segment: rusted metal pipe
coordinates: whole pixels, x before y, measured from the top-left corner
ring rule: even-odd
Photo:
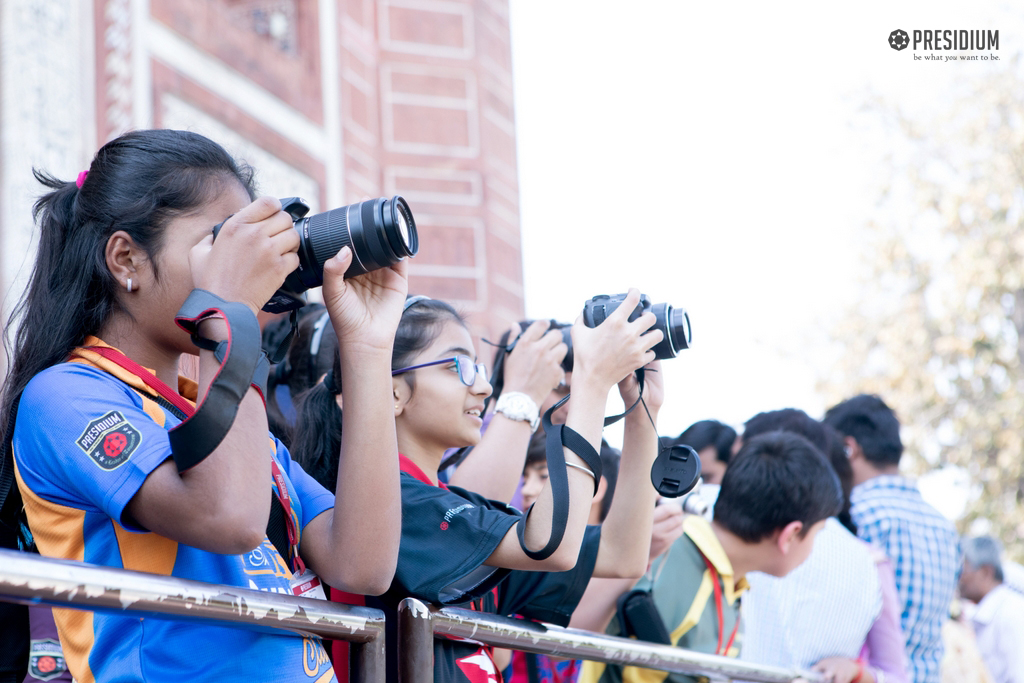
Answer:
[[[0,550],[0,600],[30,605],[40,604],[167,619],[201,621],[230,627],[273,632],[284,631],[346,640],[353,643],[356,668],[366,681],[385,681],[384,640],[384,613],[378,610],[338,604],[325,601],[74,562],[7,550]]]
[[[399,683],[433,683],[434,649],[434,634],[430,609],[422,602],[413,598],[406,598],[398,604],[398,665]]]
[[[761,683],[790,683],[797,681],[819,683],[823,680],[818,674],[769,666],[662,645],[505,617],[457,608],[432,609],[431,620],[433,633],[440,636],[469,639],[495,646],[548,655],[598,661],[708,677],[715,681],[736,679]]]

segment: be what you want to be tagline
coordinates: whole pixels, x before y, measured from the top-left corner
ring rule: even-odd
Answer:
[[[902,51],[909,47],[913,50],[913,61],[940,61],[944,62],[959,61],[999,61],[999,31],[983,29],[915,29],[909,33],[900,29],[891,31],[888,40],[889,46],[896,51]]]

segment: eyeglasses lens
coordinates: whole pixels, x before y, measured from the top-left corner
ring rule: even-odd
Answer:
[[[456,363],[460,379],[466,386],[472,387],[475,381],[476,375],[476,368],[471,359],[467,356],[456,356]]]

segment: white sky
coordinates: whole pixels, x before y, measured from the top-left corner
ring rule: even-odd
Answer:
[[[677,1],[511,0],[512,34],[527,316],[573,320],[587,298],[636,286],[654,299],[687,308],[693,321],[694,347],[666,364],[668,394],[659,424],[661,433],[677,433],[697,419],[714,418],[738,425],[759,411],[794,406],[818,417],[826,407],[814,384],[829,371],[824,335],[835,319],[856,302],[862,231],[873,210],[885,169],[876,119],[860,110],[873,93],[920,117],[940,112],[955,80],[1002,68],[1024,45],[1022,18],[1009,4],[952,2],[776,3],[693,3]],[[897,53],[887,43],[889,32],[895,29],[999,29],[1001,62],[915,62],[913,46]]]

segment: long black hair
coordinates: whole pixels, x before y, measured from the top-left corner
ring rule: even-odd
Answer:
[[[333,369],[324,379],[299,398],[297,423],[292,440],[291,456],[312,476],[329,490],[335,490],[342,429],[341,413],[334,396],[341,391],[341,377],[340,360],[336,352]],[[436,340],[446,322],[453,321],[465,326],[466,322],[462,315],[449,304],[443,301],[423,298],[411,303],[409,298],[397,330],[392,355],[392,370],[407,367],[412,359]],[[406,373],[400,376],[415,390],[414,373]]]
[[[301,395],[317,385],[323,375],[329,371],[337,354],[337,338],[324,305],[313,303],[300,309],[296,329],[282,361],[273,367],[268,381],[266,401],[268,422],[271,431],[290,449],[297,416],[296,406]],[[290,318],[286,316],[266,326],[263,335],[263,348],[270,355],[276,353],[280,344],[291,328]]]
[[[64,361],[73,349],[82,344],[87,335],[98,333],[112,314],[122,310],[117,293],[122,286],[107,269],[105,254],[107,242],[115,231],[125,231],[151,260],[159,253],[165,228],[172,218],[197,210],[233,178],[254,198],[253,171],[246,165],[237,163],[221,146],[196,133],[170,130],[144,130],[127,133],[107,143],[97,153],[80,188],[75,181],[64,181],[34,168],[34,177],[51,190],[36,201],[32,212],[39,225],[39,241],[33,269],[28,286],[4,327],[4,346],[10,363],[3,394],[0,429],[7,440],[7,419],[28,381],[41,370]]]

